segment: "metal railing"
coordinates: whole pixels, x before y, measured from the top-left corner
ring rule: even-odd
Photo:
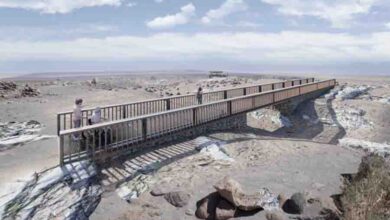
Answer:
[[[110,152],[121,152],[125,149],[128,150],[134,145],[167,135],[173,134],[176,132],[236,114],[250,111],[281,102],[293,97],[302,95],[323,89],[335,86],[336,81],[333,79],[301,85],[297,85],[261,93],[238,97],[195,106],[181,108],[169,111],[140,116],[128,119],[123,119],[111,122],[107,122],[80,128],[61,131],[59,135],[59,146],[60,164],[68,163],[79,160],[89,158],[96,159]]]
[[[102,116],[107,121],[113,121],[145,115],[170,110],[186,107],[199,104],[195,94],[191,94],[189,95],[184,95],[161,98],[123,104],[111,105],[100,107]],[[203,93],[202,98],[202,103],[208,103],[236,97],[269,91],[271,90],[314,82],[314,78],[308,78],[306,79],[300,79],[296,80],[264,84],[242,87],[240,87],[224,90],[215,91]],[[74,128],[73,121],[73,111],[69,111],[65,112],[57,113],[57,134],[59,135],[60,131]],[[94,108],[87,108],[82,110],[82,116],[81,127],[88,126],[88,117],[92,115]]]

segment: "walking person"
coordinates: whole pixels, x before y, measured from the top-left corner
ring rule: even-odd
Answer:
[[[83,116],[82,111],[82,107],[83,101],[81,98],[77,98],[75,101],[75,105],[73,109],[73,113],[72,118],[73,116],[73,128],[81,128],[82,124]],[[72,135],[73,140],[78,141],[83,141],[83,140],[85,137],[83,133],[76,133]],[[80,145],[83,146],[83,144]]]
[[[198,104],[202,104],[202,100],[203,92],[201,87],[199,87],[197,92],[196,96],[198,103]]]
[[[77,98],[75,101],[75,105],[73,109],[73,127],[76,128],[80,128],[82,123],[82,117],[83,119],[82,112],[82,106],[83,100],[81,98]]]

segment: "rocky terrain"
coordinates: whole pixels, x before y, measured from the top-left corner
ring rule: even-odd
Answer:
[[[41,93],[38,90],[31,87],[27,84],[26,84],[23,86],[18,86],[16,83],[12,82],[4,81],[0,81],[0,98],[6,99],[9,98],[31,97],[37,96]]]
[[[390,102],[390,78],[338,78],[339,86],[322,97],[303,103],[291,115],[283,115],[275,109],[264,109],[247,114],[248,124],[239,129],[222,131],[166,146],[99,166],[85,162],[78,163],[62,168],[57,167],[58,162],[56,138],[49,138],[56,135],[55,113],[71,109],[75,97],[82,97],[87,107],[103,105],[195,92],[198,86],[211,90],[254,84],[271,82],[276,79],[260,79],[253,77],[232,77],[225,79],[209,79],[204,76],[179,76],[105,77],[82,79],[51,79],[1,84],[7,94],[0,101],[1,114],[0,119],[0,216],[8,219],[212,219],[338,219],[343,214],[333,196],[342,193],[343,175],[356,173],[363,155],[373,153],[385,158],[389,156],[390,130]],[[25,94],[32,94],[26,84],[35,91],[39,91],[39,95],[14,96],[25,89]]]

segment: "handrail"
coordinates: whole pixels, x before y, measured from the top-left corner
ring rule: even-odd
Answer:
[[[91,129],[102,127],[109,125],[114,125],[128,121],[144,119],[145,118],[151,117],[159,115],[163,115],[178,112],[184,110],[186,110],[204,106],[208,106],[214,104],[222,103],[228,101],[232,101],[239,100],[245,98],[249,98],[254,96],[258,96],[260,94],[254,94],[245,96],[243,96],[227,99],[229,100],[223,100],[217,101],[210,103],[201,104],[194,106],[190,106],[172,110],[168,111],[154,113],[130,118],[117,120],[108,122],[104,122],[97,124],[93,125],[89,125],[84,127],[69,129],[60,132],[61,135],[66,134],[70,134],[76,132],[81,132],[86,130]],[[264,94],[268,94],[292,88],[297,88],[308,85],[312,85],[318,83],[329,81],[330,80],[322,80],[324,81],[315,82],[286,88],[282,88],[268,91],[261,93],[262,95]]]
[[[61,131],[59,135],[60,164],[64,164],[65,160],[68,162],[76,160],[83,156],[95,158],[105,152],[128,147],[132,145],[176,132],[187,128],[196,126],[226,117],[260,108],[278,103],[287,99],[324,89],[334,86],[336,81],[332,79],[301,85],[278,89],[271,91],[233,98],[199,105],[186,107],[168,111],[139,116],[137,117],[102,123],[90,126]]]
[[[152,113],[165,111],[198,104],[196,99],[195,94],[190,94],[184,95],[166,97],[120,104],[101,106],[100,108],[104,118],[109,118],[110,121],[121,120],[119,119],[129,118]],[[305,79],[288,80],[279,82],[236,87],[228,89],[211,91],[209,92],[203,93],[203,99],[205,103],[217,101],[239,96],[244,96],[249,94],[265,92],[262,89],[273,90],[278,86],[287,87],[293,86],[295,84],[314,82],[314,78],[307,78]],[[73,113],[72,111],[63,112],[57,113],[57,134],[59,134],[61,130],[73,129],[73,124],[72,119]],[[82,110],[83,118],[81,126],[83,127],[88,124],[87,119],[95,108],[86,108]],[[239,92],[239,94],[234,94],[234,92]]]

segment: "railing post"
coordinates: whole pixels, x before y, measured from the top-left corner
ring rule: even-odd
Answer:
[[[59,162],[60,166],[63,166],[64,164],[64,136],[59,136]]]
[[[302,80],[299,80],[300,85],[302,85]]]
[[[147,138],[147,118],[143,118],[142,121],[142,135],[144,140],[148,139]]]
[[[275,102],[275,92],[271,93],[274,95],[272,95],[273,101],[274,104]]]
[[[247,93],[247,89],[245,88],[243,88],[243,95],[245,96]]]
[[[57,115],[57,135],[59,136],[61,128],[60,121],[60,116],[62,115],[58,114]]]
[[[230,115],[232,114],[232,101],[228,101],[227,106],[227,114]]]
[[[171,108],[170,103],[170,99],[166,99],[166,106],[167,110],[170,110]]]
[[[122,107],[122,117],[123,119],[127,118],[126,106],[124,104]]]
[[[224,90],[224,99],[227,99],[227,90]]]
[[[197,110],[196,112],[197,108],[193,108],[192,110],[193,116],[193,124],[194,126],[197,125],[197,119],[196,114],[197,116]]]

